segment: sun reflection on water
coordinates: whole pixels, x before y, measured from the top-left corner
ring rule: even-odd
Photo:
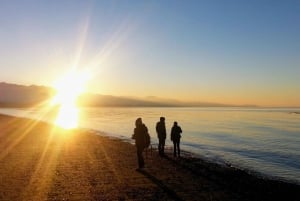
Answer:
[[[90,78],[90,73],[86,71],[81,72],[72,72],[68,74],[54,84],[55,89],[56,88],[57,92],[56,96],[53,98],[52,103],[54,105],[60,105],[59,110],[55,122],[56,125],[66,129],[70,129],[78,127],[79,110],[76,104],[78,98],[85,90],[85,86],[87,82]]]
[[[79,113],[79,109],[76,106],[72,105],[62,105],[59,110],[57,117],[55,121],[55,124],[66,129],[70,129],[75,128],[78,126]]]

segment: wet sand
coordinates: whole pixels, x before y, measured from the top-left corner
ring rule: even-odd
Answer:
[[[11,117],[4,115],[0,115],[0,200],[95,200],[210,200],[289,200],[300,200],[300,189],[299,185],[257,177],[240,170],[207,162],[199,158],[188,156],[180,158],[173,158],[170,150],[165,157],[159,157],[156,151],[148,151],[145,157],[146,167],[142,170],[137,170],[136,148],[131,144],[117,139],[96,135],[89,131],[78,130],[66,131],[45,123],[27,119]]]

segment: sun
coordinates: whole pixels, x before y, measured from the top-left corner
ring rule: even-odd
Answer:
[[[89,81],[91,77],[91,73],[87,71],[73,71],[68,73],[61,78],[55,81],[53,85],[56,90],[56,96],[51,100],[52,105],[59,105],[60,107],[55,123],[56,125],[66,129],[76,128],[78,125],[79,114],[79,110],[77,107],[76,102],[78,98],[86,89],[86,85],[88,81]]]

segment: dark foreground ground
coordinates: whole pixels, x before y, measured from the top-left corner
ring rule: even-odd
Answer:
[[[86,131],[79,130],[65,131],[44,123],[31,120],[0,115],[0,200],[94,200],[197,200],[202,201],[225,200],[285,200],[289,201],[300,200],[300,186],[298,185],[258,178],[240,170],[228,167],[224,167],[192,157],[174,158],[170,155],[162,158],[155,151],[146,153],[146,169],[136,171],[137,163],[135,149],[133,145],[118,140],[96,135]]]

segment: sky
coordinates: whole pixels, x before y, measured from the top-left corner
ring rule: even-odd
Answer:
[[[137,1],[103,1],[77,0],[61,1],[55,0],[47,1],[43,0],[35,1],[0,0],[0,82],[5,82],[28,85],[41,85],[52,86],[53,82],[71,69],[89,70],[92,75],[87,88],[89,92],[109,95],[142,97],[153,96],[170,99],[231,104],[251,104],[263,106],[300,106],[300,0],[255,0],[249,1],[217,0],[173,1],[169,0]]]

